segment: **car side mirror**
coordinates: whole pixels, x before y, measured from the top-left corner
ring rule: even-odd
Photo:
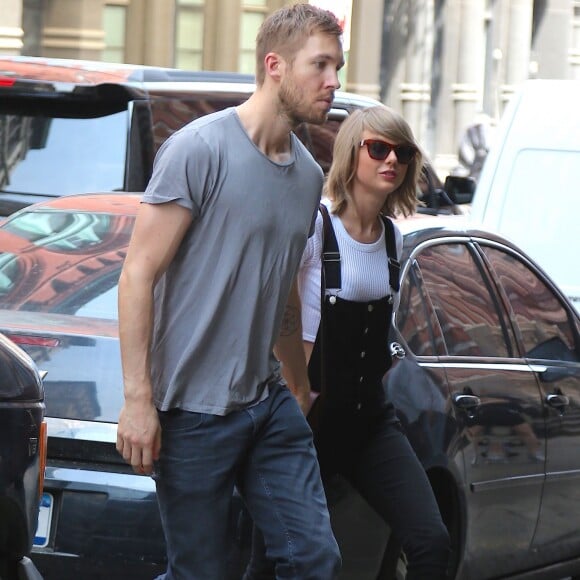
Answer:
[[[472,202],[473,197],[476,187],[476,181],[471,177],[450,175],[446,177],[444,185],[444,190],[450,198],[455,204],[467,204]]]

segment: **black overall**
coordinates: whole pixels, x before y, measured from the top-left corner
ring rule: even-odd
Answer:
[[[389,294],[380,299],[367,302],[355,302],[342,299],[334,292],[328,296],[324,296],[325,289],[340,291],[341,285],[340,255],[337,241],[325,206],[321,205],[324,227],[321,315],[321,320],[308,368],[311,387],[320,396],[309,420],[315,433],[315,441],[323,476],[339,473],[349,476],[359,451],[371,434],[372,426],[378,422],[398,423],[393,405],[386,401],[382,387],[382,378],[391,365],[391,357],[388,346],[388,336],[393,307],[393,296]],[[396,293],[399,289],[399,264],[397,260],[394,230],[391,221],[383,217],[391,289]]]
[[[357,302],[340,299],[333,291],[328,297],[324,295],[325,288],[333,290],[341,287],[339,249],[329,216],[325,213],[326,207],[320,206],[324,221],[323,274],[321,322],[309,364],[309,377],[313,390],[321,393],[310,421],[313,428],[323,481],[328,481],[335,473],[344,476],[390,526],[402,545],[408,558],[407,580],[436,580],[444,578],[449,554],[449,537],[425,472],[401,429],[393,405],[386,400],[382,386],[382,378],[391,365],[388,336],[393,306],[391,293],[380,299],[366,302]],[[399,267],[396,257],[394,227],[390,220],[383,218],[391,288],[395,292],[399,290]]]

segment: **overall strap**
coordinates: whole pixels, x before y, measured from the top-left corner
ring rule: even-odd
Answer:
[[[341,272],[340,255],[337,241],[327,208],[324,204],[320,204],[320,210],[323,220],[323,233],[322,264],[324,280],[325,284],[324,288],[341,289]],[[398,292],[400,288],[400,264],[397,258],[396,242],[394,225],[388,217],[380,215],[385,227],[385,241],[388,264],[390,285],[394,292]]]
[[[325,288],[341,289],[341,278],[340,255],[337,241],[334,230],[332,226],[328,210],[326,206],[321,203],[320,210],[323,220],[323,234],[322,257],[322,265]]]
[[[390,287],[396,292],[398,292],[400,288],[400,271],[401,267],[397,257],[395,233],[394,225],[388,217],[381,215],[385,228],[385,238],[388,261]]]

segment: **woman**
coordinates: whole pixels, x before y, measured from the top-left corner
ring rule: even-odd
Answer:
[[[388,332],[399,287],[397,260],[401,253],[402,235],[387,217],[414,212],[419,177],[422,165],[422,154],[407,123],[399,114],[382,105],[354,112],[344,121],[335,141],[333,159],[326,184],[323,205],[329,211],[319,213],[314,234],[308,241],[299,273],[304,345],[312,388],[320,394],[309,416],[313,429],[323,480],[328,483],[335,474],[346,478],[388,524],[400,542],[408,560],[407,580],[434,580],[445,578],[449,552],[449,537],[425,472],[402,431],[392,404],[384,399],[381,379],[389,367]],[[249,571],[259,569],[256,545]],[[264,577],[250,572],[245,578]]]

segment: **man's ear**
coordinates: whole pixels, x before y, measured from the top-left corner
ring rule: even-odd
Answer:
[[[277,82],[279,82],[284,72],[286,64],[284,59],[277,53],[271,52],[266,55],[264,60],[265,66],[265,70],[266,76],[270,77]]]

